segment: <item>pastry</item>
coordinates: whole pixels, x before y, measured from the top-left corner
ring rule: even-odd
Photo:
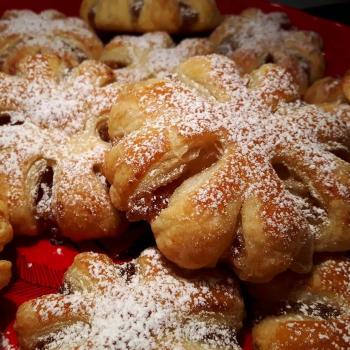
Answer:
[[[104,153],[109,147],[106,130],[106,114],[118,97],[120,85],[113,82],[113,72],[104,64],[88,59],[72,70],[68,69],[64,60],[53,54],[35,54],[21,58],[16,67],[16,76],[0,73],[0,175],[3,179],[0,184],[0,192],[4,193],[8,206],[11,223],[16,234],[35,235],[47,229],[55,234],[61,234],[76,240],[105,237],[115,235],[120,228],[121,218],[111,204],[108,195],[106,182],[100,170]]]
[[[148,33],[138,37],[125,35],[116,37],[108,44],[103,49],[100,60],[115,69],[115,73],[116,81],[121,82],[127,81],[128,82],[141,80],[174,71],[179,64],[192,56],[209,54],[213,52],[213,48],[211,43],[208,39],[202,38],[185,39],[176,46],[167,32],[156,32],[154,33]]]
[[[220,259],[228,260],[242,280],[265,281],[288,268],[303,273],[310,268],[314,236],[319,250],[346,250],[350,248],[349,222],[350,204],[349,164],[331,153],[336,147],[349,145],[349,112],[340,117],[325,112],[317,107],[300,102],[290,103],[299,96],[290,76],[282,67],[271,64],[265,65],[250,75],[241,77],[237,65],[223,56],[211,55],[191,58],[181,65],[174,79],[156,79],[139,83],[124,91],[111,111],[109,126],[110,138],[120,141],[106,154],[103,171],[111,185],[110,195],[115,208],[125,212],[129,220],[148,220],[151,224],[158,248],[168,258],[182,267],[193,269],[215,265]]]
[[[53,52],[66,60],[71,66],[76,65],[82,61],[89,58],[98,58],[102,49],[102,44],[97,37],[81,19],[72,17],[66,17],[61,13],[55,10],[47,10],[37,14],[29,10],[7,10],[0,19],[0,70],[10,73],[13,73],[15,63],[26,55],[41,52]]]
[[[331,103],[350,103],[350,71],[349,71],[341,78],[326,77],[318,80],[311,85],[306,92],[304,98],[308,103],[318,104]]]
[[[273,12],[267,14],[258,9],[251,8],[244,11],[239,15],[231,16],[227,16],[221,25],[212,33],[210,38],[215,46],[217,53],[223,54],[234,60],[240,67],[244,73],[248,73],[266,63],[275,63],[287,69],[293,75],[295,82],[299,85],[300,92],[304,92],[308,85],[323,76],[325,66],[322,48],[322,40],[316,32],[298,30],[292,26],[289,19],[285,13],[277,12]]]
[[[322,256],[317,258],[311,273],[307,275],[303,275],[288,273],[280,276],[266,285],[252,286],[251,291],[256,297],[263,317],[253,329],[253,340],[255,348],[261,350],[319,350],[330,349],[345,350],[349,348],[350,340],[350,259],[344,256]]]
[[[0,253],[4,248],[4,247],[12,238],[12,228],[9,222],[9,220],[6,203],[0,198]],[[11,262],[4,260],[0,260],[0,290],[8,284],[10,280],[11,276]],[[1,182],[1,177],[0,180]]]
[[[183,271],[166,261],[156,249],[150,248],[143,252],[140,257],[122,265],[114,264],[106,255],[93,253],[83,253],[78,255],[65,275],[63,290],[63,294],[51,294],[24,303],[17,312],[15,328],[22,349],[92,349],[113,348],[134,350],[208,349],[240,349],[237,340],[237,333],[241,327],[244,314],[244,309],[237,282],[223,271],[211,269],[195,272]]]
[[[219,24],[221,17],[214,0],[122,0],[118,1],[110,0],[84,0],[81,5],[80,14],[94,28],[105,31],[134,32],[142,33],[152,31],[165,31],[171,33],[183,33],[209,31]]]
[[[212,56],[191,58],[180,66],[179,73],[174,79],[154,80],[138,84],[123,93],[112,110],[109,125],[111,139],[122,139],[106,154],[104,172],[111,185],[110,193],[113,204],[120,210],[125,211],[129,220],[145,219],[151,223],[158,247],[165,256],[184,268],[197,268],[215,265],[220,258],[229,261],[242,280],[265,281],[288,268],[304,273],[310,266],[313,240],[319,250],[345,250],[350,248],[349,229],[349,165],[331,152],[341,146],[346,148],[349,143],[349,113],[339,116],[326,113],[317,107],[300,103],[285,103],[296,98],[297,94],[290,77],[283,68],[270,64],[263,66],[248,76],[240,77],[236,63],[221,56]]]

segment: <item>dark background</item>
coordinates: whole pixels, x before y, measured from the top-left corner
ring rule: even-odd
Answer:
[[[313,15],[344,23],[350,25],[350,0],[280,0],[276,2],[290,6],[299,8]]]

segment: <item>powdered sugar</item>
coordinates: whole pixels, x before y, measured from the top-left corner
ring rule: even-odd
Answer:
[[[23,63],[23,76],[10,76],[3,73],[0,88],[1,92],[1,109],[12,119],[0,128],[0,172],[5,175],[9,186],[9,209],[13,216],[19,203],[27,207],[37,220],[44,219],[56,222],[62,214],[62,206],[80,204],[95,217],[101,208],[109,208],[109,215],[114,216],[105,187],[94,173],[94,166],[101,166],[104,153],[108,147],[107,143],[100,139],[97,128],[101,121],[100,116],[108,112],[118,96],[120,89],[119,85],[109,83],[113,82],[113,74],[105,65],[92,61],[86,61],[72,71],[68,71],[63,62],[56,55],[37,55],[26,58]],[[47,167],[51,167],[54,173],[50,184],[40,183],[42,175]],[[39,200],[36,204],[35,197]],[[29,199],[25,194],[29,193]]]
[[[115,69],[115,77],[118,82],[131,81],[137,81],[174,71],[179,64],[188,58],[196,55],[212,53],[213,49],[211,43],[206,39],[186,39],[182,41],[176,46],[169,35],[164,32],[157,32],[153,33],[147,33],[139,37],[131,36],[117,36],[106,46],[100,59],[113,66],[120,66],[125,68]]]
[[[68,18],[62,14],[54,10],[48,10],[38,14],[28,10],[12,10],[6,12],[0,20],[0,36],[3,40],[7,40],[12,43],[7,47],[3,48],[2,56],[5,57],[16,49],[31,47],[49,48],[62,57],[69,58],[74,58],[79,61],[93,56],[93,50],[101,45],[95,35],[81,19],[72,17]]]
[[[266,341],[273,345],[277,349],[293,348],[297,346],[307,348],[324,349],[345,350],[349,348],[350,330],[349,322],[350,318],[349,305],[350,287],[350,260],[343,255],[317,257],[315,265],[310,275],[291,275],[281,276],[281,280],[273,282],[262,294],[273,301],[271,306],[267,303],[256,304],[263,309],[267,307],[268,313],[272,312],[277,315],[268,317],[268,322],[263,321],[255,328],[256,340],[261,336],[261,326],[265,335],[267,330],[271,336],[267,337]],[[271,285],[276,291],[280,290],[282,294],[275,297],[266,294]],[[282,337],[278,333],[272,331],[272,327],[277,327],[285,332],[286,336]]]
[[[135,159],[129,156],[126,162],[135,166],[142,166],[150,163],[163,148],[165,141],[163,134],[172,129],[186,139],[209,133],[218,135],[221,143],[228,146],[232,144],[235,148],[235,156],[227,156],[233,163],[228,164],[226,170],[221,169],[219,178],[221,186],[225,183],[225,194],[217,187],[214,192],[211,178],[202,184],[193,201],[198,203],[198,210],[202,211],[204,201],[207,209],[213,207],[213,214],[219,208],[225,207],[224,202],[229,200],[233,191],[246,198],[257,194],[265,203],[274,203],[282,208],[300,207],[292,204],[292,197],[288,197],[281,189],[280,180],[272,174],[269,162],[281,156],[299,158],[303,167],[307,167],[323,185],[322,191],[334,192],[343,197],[349,196],[349,189],[342,184],[335,175],[338,168],[338,161],[329,153],[324,150],[326,145],[320,142],[320,138],[334,139],[341,138],[345,141],[346,131],[349,127],[349,117],[341,119],[334,115],[326,113],[316,107],[305,105],[299,102],[286,104],[279,102],[282,96],[292,96],[296,94],[294,86],[286,73],[276,68],[268,72],[261,84],[251,89],[247,87],[249,80],[241,79],[231,64],[217,56],[210,56],[210,73],[207,79],[212,79],[216,89],[227,96],[230,100],[222,103],[214,102],[206,95],[200,96],[201,87],[196,91],[183,84],[182,80],[189,81],[183,76],[178,76],[173,80],[165,80],[157,93],[157,98],[149,97],[149,103],[141,100],[148,115],[157,114],[157,119],[151,118],[142,129],[135,131],[122,141],[127,149],[133,147]],[[271,113],[271,106],[276,106],[276,100],[279,104],[279,110],[275,113]],[[294,164],[288,161],[288,167]],[[240,174],[237,178],[233,173]]]
[[[78,321],[44,337],[38,339],[47,349],[62,348],[74,344],[83,348],[87,347],[100,348],[104,347],[113,348],[118,344],[119,349],[145,350],[157,348],[186,349],[190,344],[199,345],[203,348],[239,349],[236,336],[241,323],[242,306],[235,282],[231,279],[215,273],[209,273],[205,278],[201,276],[185,278],[166,262],[156,250],[150,249],[142,253],[140,258],[121,267],[98,260],[98,256],[90,253],[87,261],[88,273],[95,279],[91,291],[82,291],[60,297],[50,296],[34,303],[34,309],[44,320],[48,317],[60,319],[63,312],[78,315]],[[214,316],[211,308],[219,308]],[[221,297],[225,298],[226,304],[222,302]]]

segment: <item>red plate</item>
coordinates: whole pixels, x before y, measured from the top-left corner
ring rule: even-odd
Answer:
[[[4,292],[0,300],[0,331],[4,332],[10,343],[16,346],[16,337],[12,327],[18,305],[27,300],[44,294],[56,292],[62,280],[63,274],[72,261],[77,252],[83,250],[101,250],[93,243],[88,243],[78,247],[70,245],[54,246],[47,239],[27,240],[19,240],[7,249],[7,253],[15,264],[15,275],[11,284]],[[226,14],[239,12],[248,7],[258,7],[267,12],[276,11],[285,11],[296,26],[302,29],[316,31],[321,34],[324,40],[327,65],[327,74],[334,75],[342,75],[350,66],[350,51],[348,45],[348,39],[350,35],[350,27],[345,25],[311,16],[303,12],[283,6],[259,0],[217,0],[218,4],[221,11]],[[0,0],[0,13],[7,9],[20,8],[30,8],[36,11],[52,8],[58,9],[68,15],[78,15],[81,0],[72,0],[68,1],[58,0],[40,0],[28,2],[28,0]],[[244,350],[251,349],[250,331],[246,331],[243,337]]]

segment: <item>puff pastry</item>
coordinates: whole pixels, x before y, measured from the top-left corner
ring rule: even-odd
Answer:
[[[188,58],[197,55],[205,55],[213,52],[213,47],[210,41],[204,38],[200,38],[185,39],[175,46],[175,44],[167,32],[157,32],[153,33],[148,33],[138,37],[125,35],[116,37],[108,44],[104,47],[100,60],[115,69],[116,82],[126,82],[137,81],[174,71],[177,66]]]
[[[327,113],[317,107],[299,102],[287,103],[298,96],[289,74],[279,66],[268,64],[248,76],[240,77],[237,64],[222,56],[193,57],[180,66],[179,73],[174,79],[152,80],[137,84],[122,94],[110,113],[109,132],[113,139],[121,139],[105,156],[104,173],[111,184],[110,194],[113,204],[120,210],[125,211],[129,220],[147,219],[151,224],[158,247],[165,256],[182,267],[195,268],[215,265],[220,258],[229,261],[242,280],[264,281],[289,268],[301,272],[309,270],[314,238],[319,250],[343,251],[350,248],[349,224],[350,202],[349,164],[331,153],[337,147],[349,148],[349,113],[338,115]]]
[[[251,8],[244,11],[239,15],[232,16],[228,16],[218,28],[212,33],[210,38],[216,47],[216,52],[227,56],[232,59],[239,65],[243,72],[248,73],[266,63],[275,63],[285,68],[291,73],[301,92],[304,92],[308,85],[323,76],[325,65],[322,49],[322,38],[316,32],[298,30],[294,28],[286,14],[281,12],[263,13],[260,9]]]
[[[41,52],[53,52],[66,60],[71,65],[76,65],[85,59],[92,58],[98,59],[102,49],[102,43],[98,38],[81,19],[72,17],[67,17],[55,10],[47,10],[37,14],[29,10],[9,10],[4,13],[0,20],[0,69],[6,72],[13,73],[16,62],[26,55]]]
[[[100,171],[104,153],[109,146],[106,129],[106,114],[119,95],[120,85],[114,83],[113,72],[103,64],[89,59],[69,72],[64,60],[53,54],[36,54],[22,58],[16,67],[16,77],[0,72],[0,175],[3,179],[0,184],[0,192],[4,193],[9,210],[10,220],[16,234],[34,235],[48,228],[55,234],[61,234],[76,240],[103,237],[115,235],[119,230],[121,219],[109,200],[106,182]]]
[[[301,275],[289,273],[281,275],[266,285],[252,286],[251,291],[257,298],[259,308],[263,318],[253,329],[253,338],[254,346],[260,350],[317,350],[330,349],[345,350],[349,348],[350,338],[350,292],[349,288],[350,280],[350,259],[340,255],[333,256],[322,256],[317,258],[311,273],[307,275]]]
[[[12,238],[12,228],[9,222],[9,217],[6,204],[2,199],[2,194],[0,194],[0,253],[4,248],[4,247]],[[10,262],[5,260],[0,260],[0,290],[4,287],[9,283],[11,276],[11,266],[12,266]],[[0,181],[1,183],[1,176]]]
[[[344,77],[340,78],[326,77],[318,80],[311,85],[306,92],[304,98],[308,103],[318,104],[333,103],[350,103],[350,70],[345,73]]]
[[[215,269],[194,272],[181,270],[165,260],[156,249],[151,248],[145,251],[136,260],[117,266],[106,255],[91,253],[79,254],[65,276],[63,294],[53,294],[44,296],[25,303],[18,309],[15,326],[21,349],[96,349],[107,348],[151,350],[192,349],[227,349],[238,350],[237,333],[241,327],[244,314],[244,309],[237,282],[221,270]]]
[[[80,13],[83,18],[95,28],[101,30],[125,32],[137,32],[142,33],[152,31],[165,31],[171,33],[183,33],[209,31],[219,24],[221,17],[214,0],[122,0],[118,1],[110,0],[84,0],[81,5]]]

